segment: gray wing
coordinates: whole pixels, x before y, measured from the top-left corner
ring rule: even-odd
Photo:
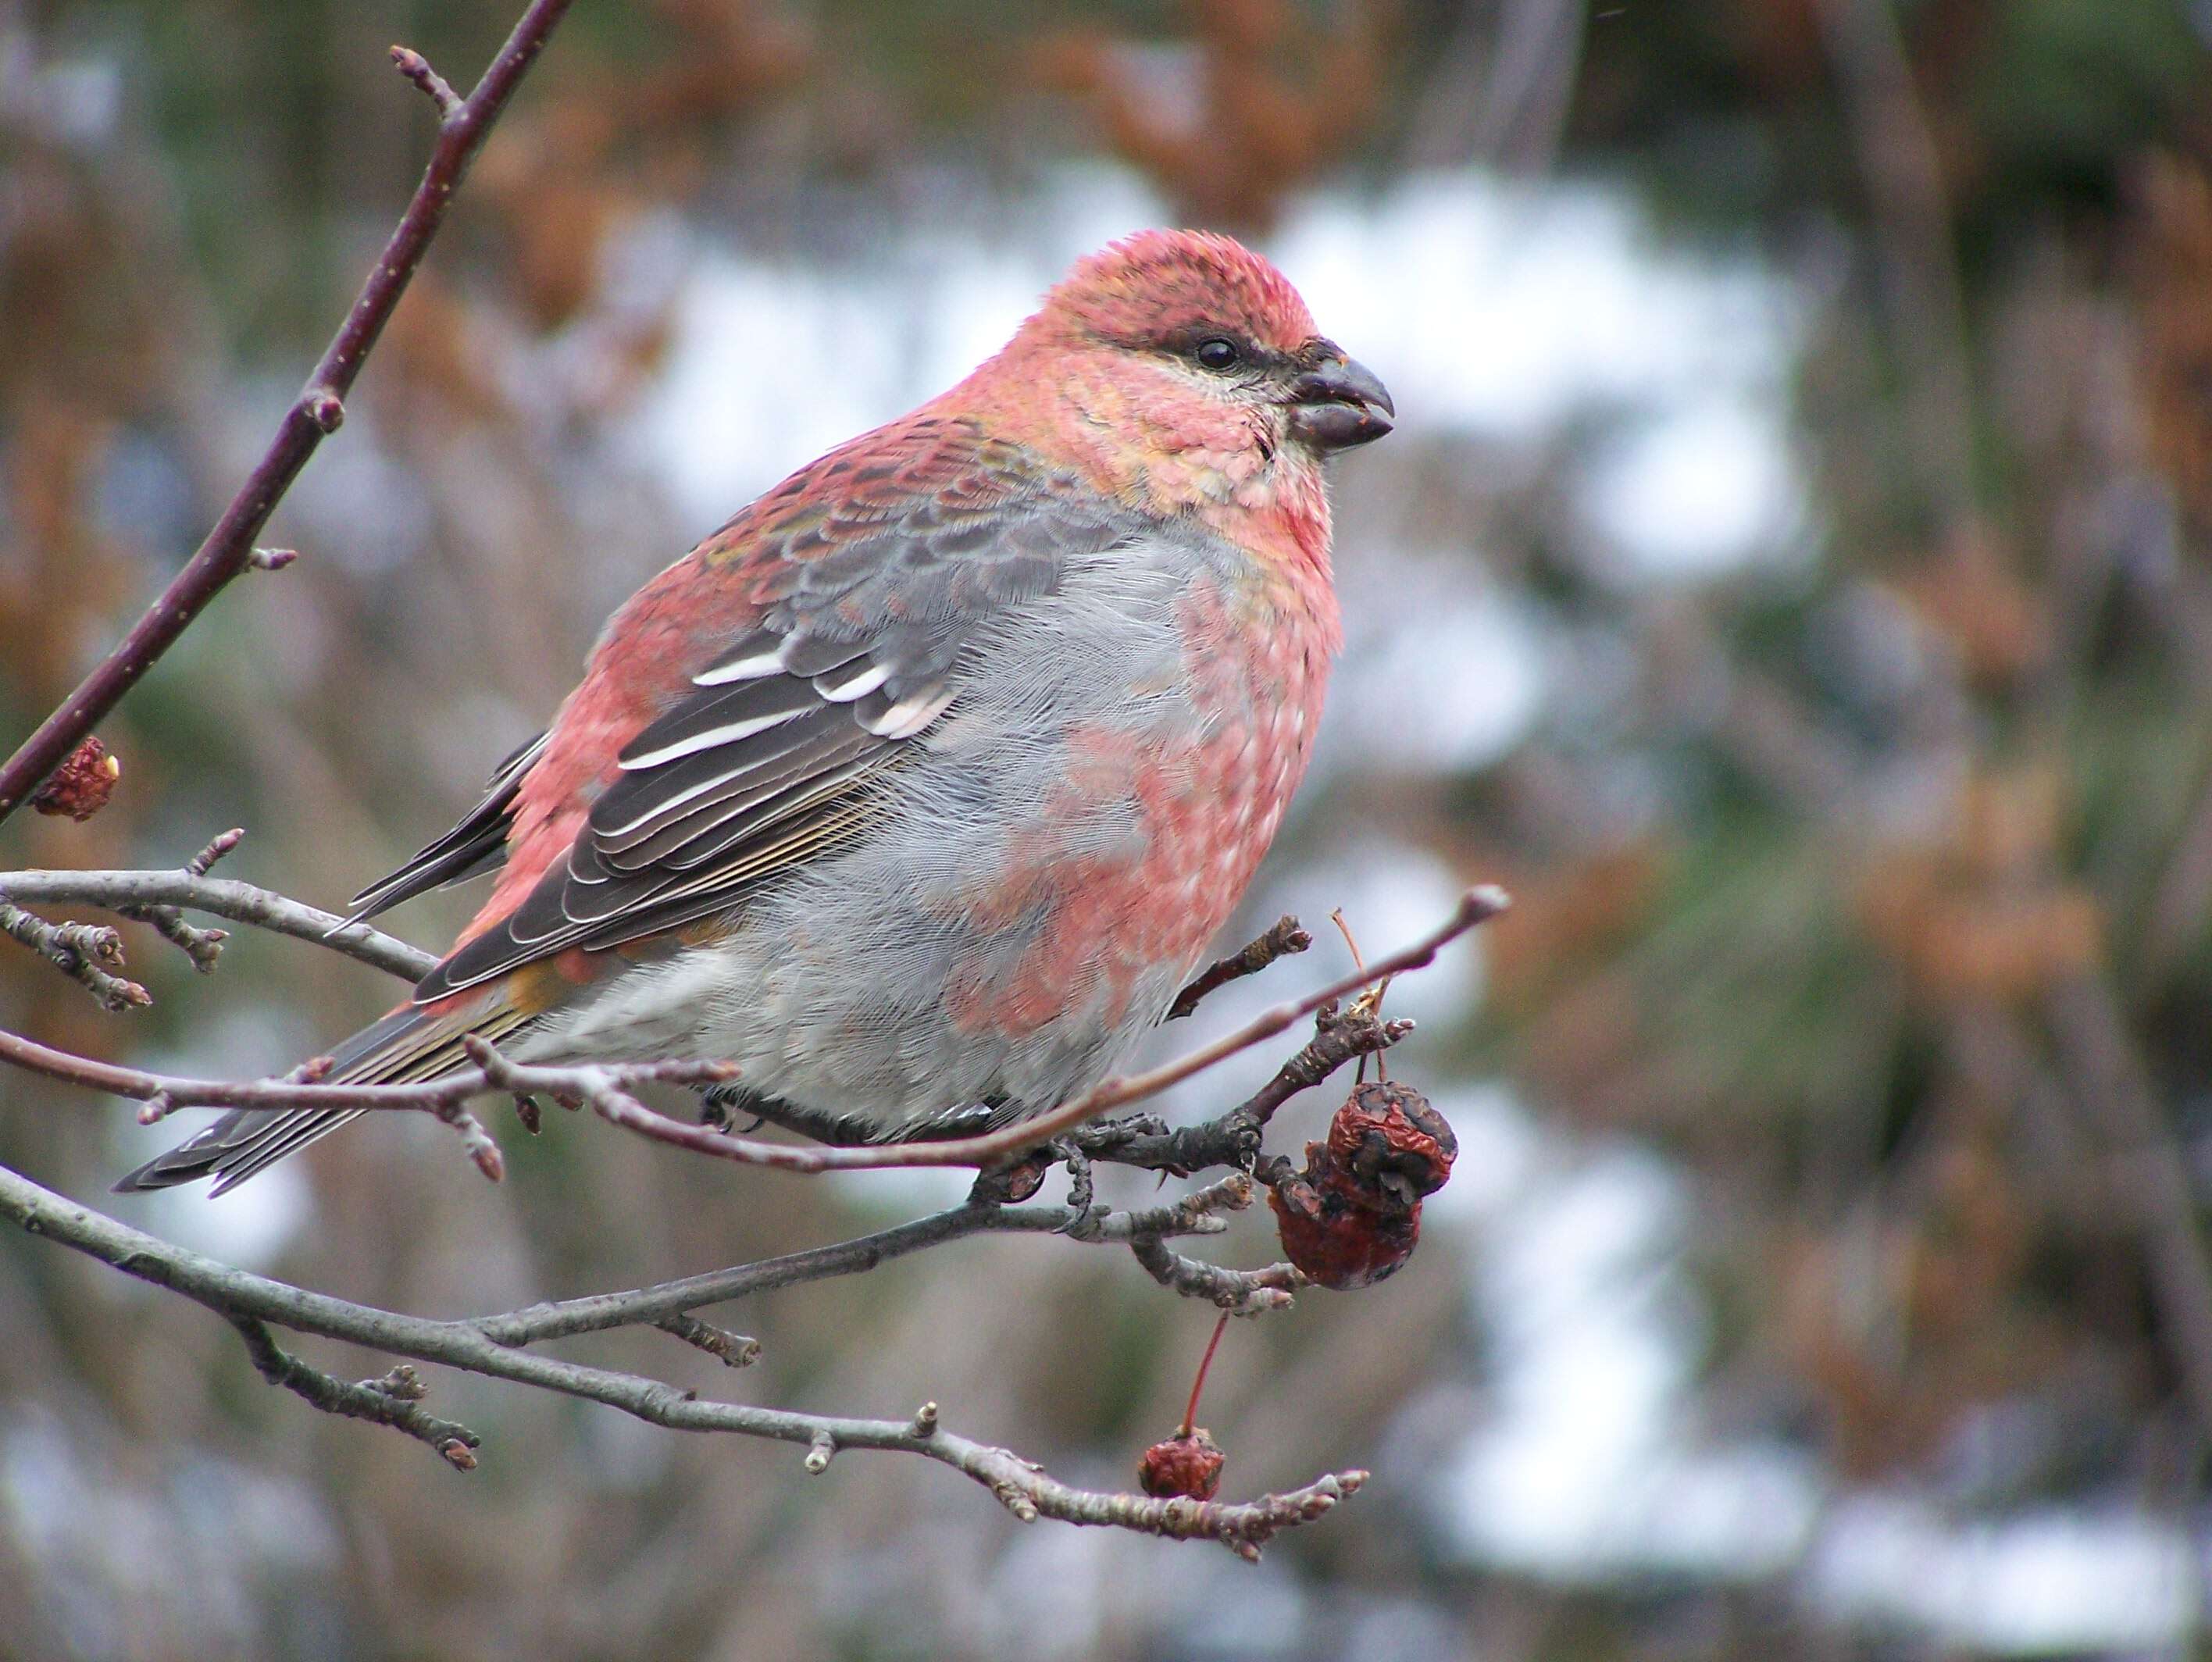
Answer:
[[[984,489],[971,473],[893,512],[848,509],[806,526],[767,586],[762,622],[694,676],[691,693],[636,736],[619,755],[620,777],[594,804],[578,841],[502,923],[468,943],[420,983],[416,998],[425,1004],[571,948],[603,949],[726,912],[757,885],[841,845],[861,829],[884,799],[875,786],[914,754],[909,744],[941,719],[954,696],[954,669],[993,616],[1054,591],[1069,561],[1135,540],[1148,525],[1067,477],[1035,466],[1013,467],[998,449]]]

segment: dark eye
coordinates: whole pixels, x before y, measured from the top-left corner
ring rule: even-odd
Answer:
[[[1211,337],[1199,343],[1194,353],[1196,361],[1203,367],[1212,372],[1224,372],[1237,367],[1243,360],[1243,351],[1236,342],[1225,337]]]

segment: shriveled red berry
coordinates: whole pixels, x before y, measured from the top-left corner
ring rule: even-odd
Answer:
[[[1316,1284],[1341,1291],[1361,1288],[1387,1277],[1406,1262],[1419,1242],[1421,1200],[1447,1181],[1457,1146],[1450,1127],[1419,1091],[1399,1082],[1378,1081],[1359,1084],[1332,1119],[1327,1140],[1308,1144],[1306,1171],[1282,1175],[1271,1184],[1270,1201],[1286,1259]]]
[[[1376,1081],[1360,1083],[1331,1121],[1328,1142],[1329,1153],[1362,1188],[1401,1204],[1411,1205],[1444,1186],[1457,1153],[1455,1134],[1420,1091],[1397,1081]]]
[[[80,822],[90,818],[106,804],[120,776],[120,763],[97,737],[87,737],[30,799],[30,805],[41,815],[64,816]]]
[[[1335,1290],[1354,1290],[1385,1279],[1407,1261],[1419,1241],[1419,1203],[1401,1208],[1376,1209],[1346,1202],[1340,1185],[1319,1187],[1301,1179],[1292,1179],[1271,1191],[1270,1204],[1277,1216],[1279,1238],[1286,1259],[1316,1284]]]
[[[1139,1484],[1147,1495],[1158,1498],[1181,1497],[1212,1501],[1218,1494],[1226,1456],[1204,1427],[1152,1445],[1145,1453],[1139,1465]]]

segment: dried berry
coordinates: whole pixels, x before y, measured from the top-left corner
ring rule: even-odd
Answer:
[[[1212,1500],[1218,1492],[1225,1456],[1206,1428],[1194,1428],[1147,1448],[1139,1465],[1139,1483],[1146,1494],[1158,1498],[1183,1497],[1203,1501]]]
[[[1149,1447],[1139,1464],[1139,1482],[1145,1493],[1157,1498],[1182,1497],[1209,1501],[1217,1495],[1226,1456],[1208,1431],[1195,1425],[1195,1416],[1206,1380],[1229,1321],[1226,1313],[1218,1318],[1197,1371],[1180,1429],[1173,1437]]]
[[[1455,1137],[1449,1124],[1419,1091],[1400,1082],[1377,1081],[1360,1083],[1331,1121],[1327,1149],[1364,1190],[1374,1192],[1397,1204],[1418,1207],[1419,1200],[1444,1186],[1457,1153]]]
[[[1279,1219],[1279,1234],[1286,1259],[1316,1284],[1336,1290],[1351,1290],[1371,1285],[1395,1272],[1410,1257],[1419,1240],[1419,1204],[1401,1210],[1380,1211],[1346,1203],[1336,1186],[1320,1187],[1294,1177],[1272,1191],[1270,1200]]]
[[[1387,1277],[1409,1259],[1419,1240],[1421,1199],[1446,1182],[1457,1149],[1450,1127],[1419,1092],[1397,1081],[1361,1083],[1333,1119],[1326,1141],[1308,1144],[1305,1172],[1284,1172],[1271,1183],[1270,1200],[1286,1258],[1316,1284],[1340,1291],[1365,1287]]]
[[[76,822],[87,821],[107,804],[120,774],[120,764],[97,737],[87,737],[30,798],[30,805],[40,814],[67,816]]]

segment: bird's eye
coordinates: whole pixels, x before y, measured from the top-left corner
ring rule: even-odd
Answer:
[[[1195,361],[1203,367],[1212,372],[1224,372],[1237,367],[1243,359],[1243,352],[1236,342],[1224,337],[1210,337],[1200,343],[1194,349]]]

